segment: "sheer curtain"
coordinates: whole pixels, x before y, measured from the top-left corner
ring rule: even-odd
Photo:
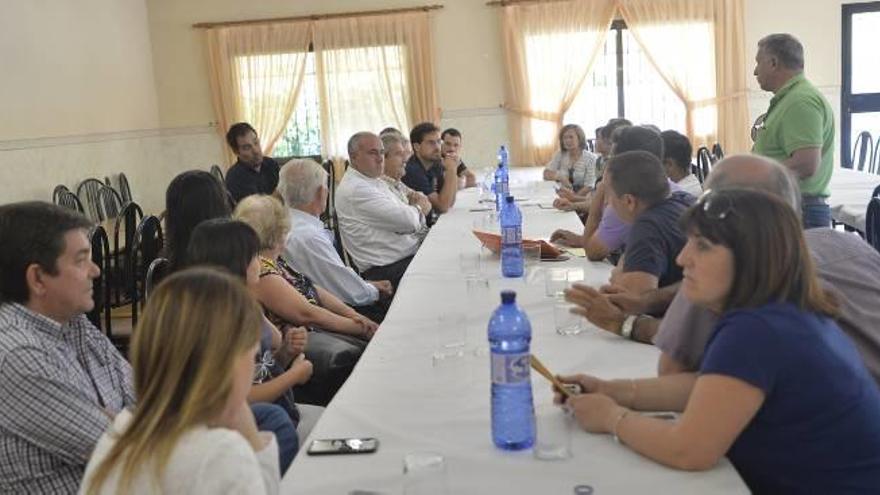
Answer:
[[[331,157],[347,157],[347,142],[350,136],[359,131],[377,131],[390,125],[406,132],[416,123],[424,120],[436,122],[439,114],[436,98],[431,33],[428,12],[402,14],[321,20],[315,23],[314,46],[321,112],[321,131],[324,154]]]
[[[557,135],[565,112],[571,105],[603,44],[613,18],[615,7],[614,0],[569,0],[543,3],[518,4],[501,7],[502,42],[507,71],[506,86],[512,161],[516,164],[545,164],[558,147]]]
[[[741,152],[749,150],[745,71],[747,65],[744,57],[743,34],[742,0],[618,0],[620,12],[629,29],[661,76],[686,106],[686,131],[695,147],[721,142],[727,152]]]
[[[230,125],[239,121],[247,121],[257,130],[266,154],[270,154],[285,128],[293,112],[302,84],[312,31],[312,22],[295,22],[210,28],[206,32],[212,97],[219,131],[223,136]]]

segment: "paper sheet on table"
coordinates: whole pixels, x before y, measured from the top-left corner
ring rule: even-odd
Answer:
[[[584,248],[577,248],[565,247],[556,245],[557,248],[564,252],[573,256],[577,257],[586,258],[586,253]]]

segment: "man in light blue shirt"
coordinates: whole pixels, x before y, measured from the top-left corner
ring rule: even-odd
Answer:
[[[326,208],[328,191],[327,184],[328,174],[320,165],[311,160],[294,159],[284,165],[280,174],[279,189],[290,214],[291,230],[287,238],[282,256],[291,267],[310,278],[318,285],[329,291],[362,314],[380,323],[384,317],[394,289],[388,280],[374,281],[364,280],[354,269],[345,265],[334,246],[332,233],[326,229],[319,217]]]

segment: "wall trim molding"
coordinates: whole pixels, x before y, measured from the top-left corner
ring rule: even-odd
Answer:
[[[121,131],[64,136],[45,137],[8,140],[0,140],[0,151],[9,151],[79,145],[105,142],[181,136],[204,135],[216,135],[216,125],[207,125],[205,126],[175,127]]]

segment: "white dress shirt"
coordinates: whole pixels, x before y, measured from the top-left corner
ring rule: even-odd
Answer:
[[[698,198],[699,198],[703,191],[703,188],[698,179],[694,174],[690,174],[676,183],[683,190]]]
[[[130,484],[126,487],[129,493],[244,494],[278,494],[280,481],[278,450],[274,434],[259,432],[270,441],[262,450],[256,453],[239,432],[223,428],[208,428],[204,426],[198,426],[180,436],[171,454],[161,479],[154,479],[151,461],[139,467]],[[123,410],[115,419],[111,427],[99,440],[86,469],[79,493],[84,494],[89,486],[94,470],[106,457],[116,441],[118,434],[125,431],[134,416],[127,410]],[[116,465],[97,492],[101,494],[117,494],[117,485],[122,465]]]
[[[355,306],[361,306],[371,304],[377,301],[379,297],[378,288],[364,281],[354,270],[344,264],[334,246],[331,233],[325,229],[320,219],[299,209],[289,209],[291,226],[282,256],[293,269],[309,277],[318,286],[330,292],[348,304]]]
[[[351,166],[344,175],[336,191],[335,203],[343,244],[357,266],[362,271],[375,267],[386,266],[416,253],[422,238],[417,234],[422,226],[420,209],[416,206],[411,206],[402,202],[382,179],[366,177]]]

